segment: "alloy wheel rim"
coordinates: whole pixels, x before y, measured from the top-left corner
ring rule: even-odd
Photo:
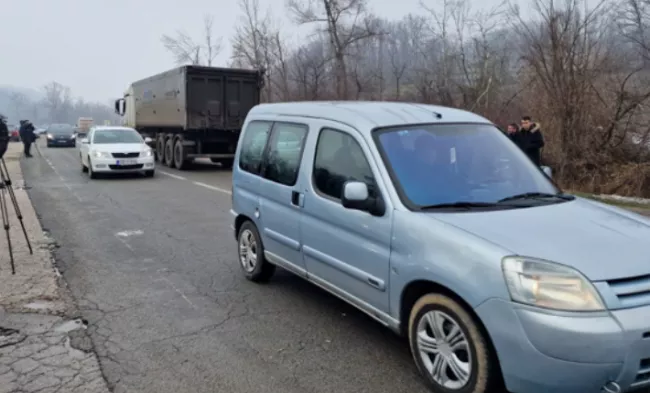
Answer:
[[[441,311],[430,311],[423,315],[418,324],[417,329],[416,346],[421,360],[429,374],[436,383],[447,389],[456,390],[463,388],[469,381],[472,370],[471,349],[465,334],[456,321],[449,315]]]
[[[256,266],[257,262],[257,245],[256,240],[251,230],[245,229],[240,236],[239,243],[239,252],[240,262],[245,271],[249,273],[253,272]]]

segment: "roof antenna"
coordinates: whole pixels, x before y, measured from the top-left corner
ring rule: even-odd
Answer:
[[[442,114],[431,110],[426,106],[425,105],[413,104],[414,105],[422,110],[430,112],[434,114],[437,119],[442,119]]]

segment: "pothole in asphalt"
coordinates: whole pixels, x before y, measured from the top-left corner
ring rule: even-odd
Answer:
[[[78,318],[80,319],[76,319],[63,322],[54,327],[54,331],[62,333],[66,333],[71,332],[75,330],[82,329],[86,329],[88,324],[86,320]]]
[[[0,337],[7,337],[19,333],[19,331],[15,329],[7,328],[0,327]]]
[[[16,329],[0,327],[0,348],[16,344],[24,340],[26,336],[22,334]]]

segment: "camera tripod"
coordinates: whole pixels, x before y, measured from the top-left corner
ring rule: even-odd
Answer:
[[[20,223],[30,254],[33,254],[33,250],[23,221],[23,217],[15,195],[10,176],[4,158],[0,158],[0,213],[3,226],[5,231],[10,259],[12,274],[15,274],[15,264],[13,251],[10,234],[10,226],[9,209],[7,203],[7,196],[12,203],[16,215]]]

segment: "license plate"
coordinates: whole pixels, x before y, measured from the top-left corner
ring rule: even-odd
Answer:
[[[118,160],[116,161],[116,165],[122,166],[126,166],[133,165],[137,164],[137,160],[130,160],[126,159],[128,160]]]

